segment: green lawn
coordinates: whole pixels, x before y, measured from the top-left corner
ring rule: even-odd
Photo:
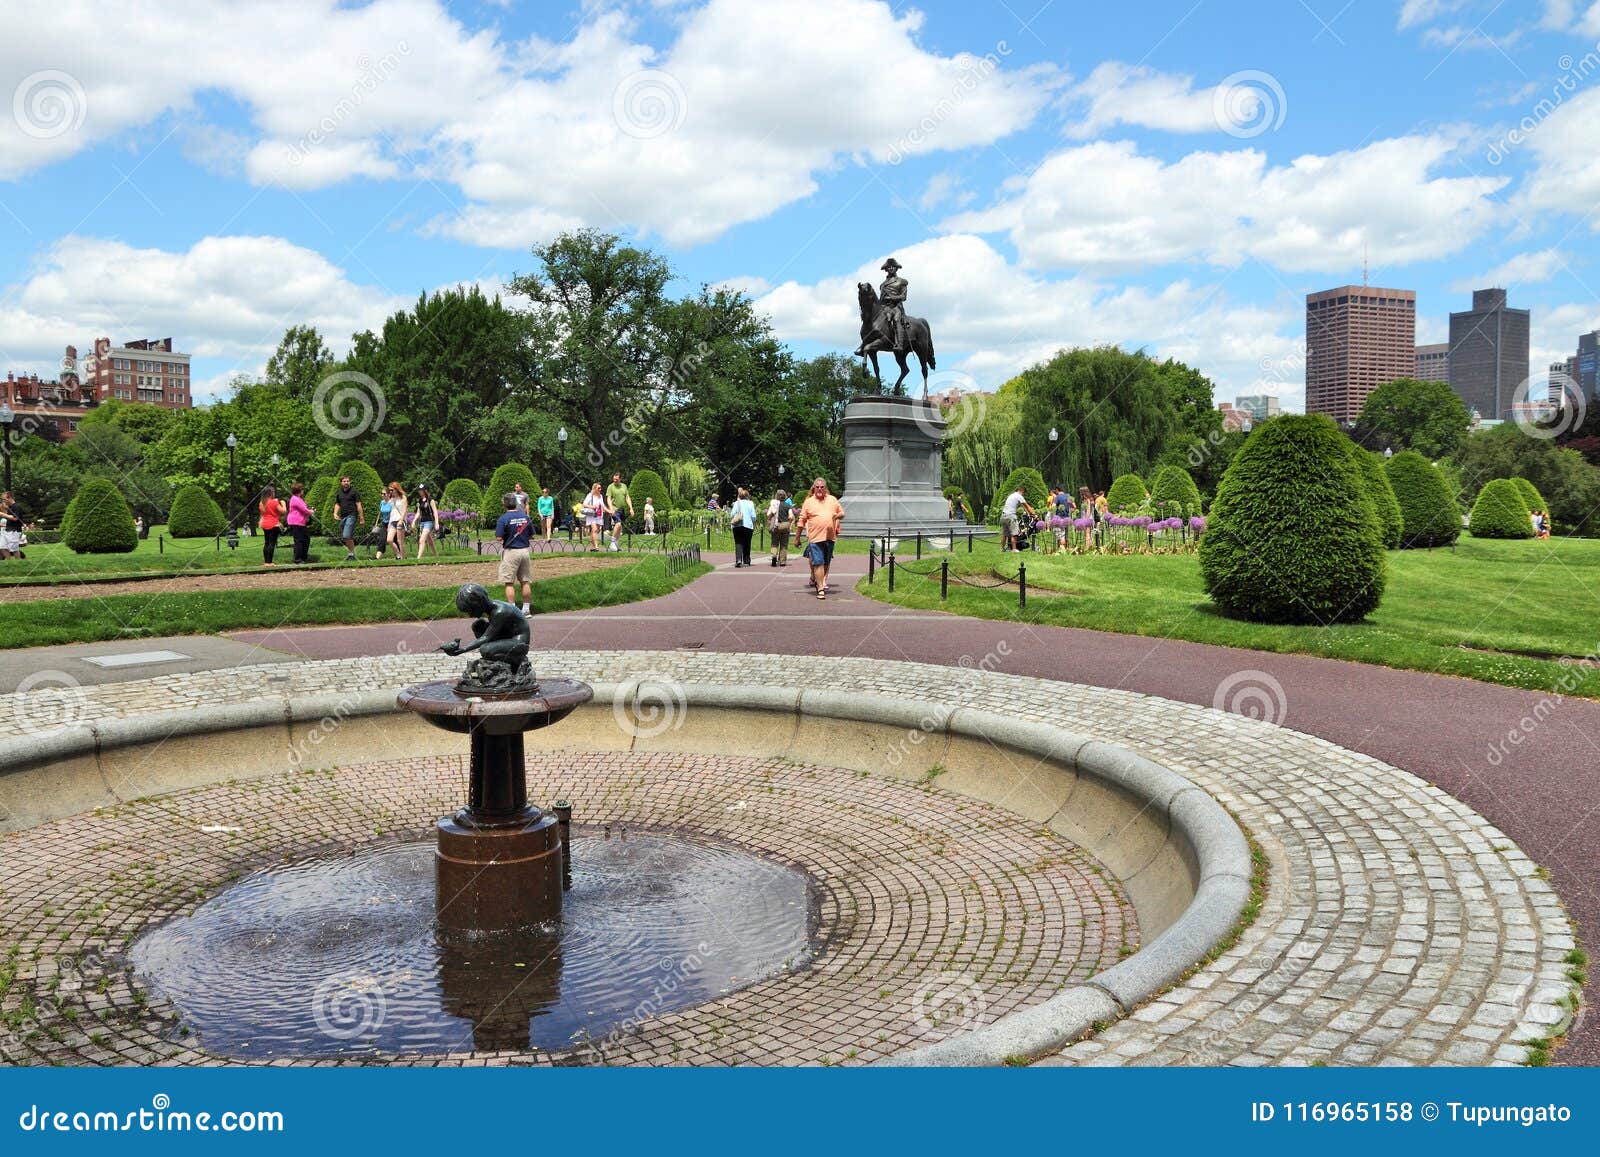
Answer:
[[[1016,587],[981,591],[952,584],[944,610],[979,617],[1078,627],[1279,652],[1297,652],[1473,678],[1491,682],[1600,699],[1600,614],[1600,540],[1500,541],[1463,537],[1455,549],[1389,552],[1389,584],[1378,610],[1366,623],[1326,628],[1258,625],[1225,618],[1206,600],[1195,555],[1024,555],[1030,594],[1027,610],[1018,612]],[[982,544],[969,556],[963,548],[950,555],[952,574],[1016,577],[1019,556],[1000,553],[994,544]],[[903,576],[891,597],[881,572],[876,583],[859,587],[873,597],[913,608],[940,607],[937,582]],[[937,561],[927,557],[913,569],[937,572]]]
[[[454,605],[456,586],[422,589],[373,588],[298,590],[251,590],[83,598],[62,598],[0,605],[0,648],[172,635],[217,633],[237,629],[424,620],[461,617]],[[669,575],[662,555],[637,556],[632,564],[534,582],[533,606],[538,614],[631,602],[668,593],[711,569],[706,563]]]

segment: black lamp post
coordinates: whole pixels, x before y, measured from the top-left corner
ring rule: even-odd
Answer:
[[[4,465],[4,489],[10,491],[12,486],[11,438],[13,425],[16,415],[8,403],[0,402],[0,428],[3,428],[3,445]]]
[[[230,484],[229,489],[230,509],[228,543],[231,549],[237,549],[238,542],[237,525],[239,512],[237,502],[235,464],[235,452],[237,440],[234,434],[230,432],[226,439],[230,462]]]

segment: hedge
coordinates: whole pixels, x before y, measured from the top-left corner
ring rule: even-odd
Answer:
[[[1199,560],[1206,591],[1225,615],[1255,622],[1322,625],[1360,621],[1379,605],[1387,577],[1381,526],[1343,433],[1324,415],[1285,415],[1258,426],[1232,460],[1217,489],[1199,546]]]
[[[1459,537],[1461,526],[1459,511],[1447,483],[1430,461],[1416,451],[1406,449],[1386,461],[1385,470],[1402,514],[1401,548],[1424,548],[1449,545]]]
[[[1150,486],[1150,501],[1158,507],[1162,504],[1166,505],[1165,515],[1178,514],[1184,516],[1201,514],[1201,497],[1197,486],[1189,472],[1181,466],[1169,465],[1161,468],[1156,474]]]
[[[509,463],[496,468],[487,487],[483,490],[478,510],[485,526],[493,526],[504,511],[503,498],[505,494],[512,491],[515,484],[520,482],[529,496],[530,512],[539,491],[539,487],[530,469],[520,464]]]
[[[69,548],[77,553],[129,553],[137,548],[137,534],[132,513],[123,495],[111,480],[95,477],[84,483],[68,506],[64,539]]]
[[[333,536],[341,529],[334,507],[334,496],[338,487],[337,478],[325,475],[317,478],[304,496],[305,503],[314,513],[312,524],[318,533]],[[276,496],[287,504],[289,491],[287,485]]]
[[[174,497],[168,516],[168,535],[175,539],[198,538],[213,538],[222,532],[226,525],[226,518],[217,503],[198,484],[190,483],[181,487]]]
[[[1529,508],[1523,499],[1521,491],[1512,479],[1495,479],[1485,484],[1472,507],[1468,530],[1475,538],[1524,539],[1533,537],[1533,529]]]
[[[441,510],[463,510],[473,514],[475,518],[481,518],[481,510],[483,503],[483,491],[475,482],[467,478],[456,478],[448,482],[440,496],[439,503]]]
[[[1020,485],[1023,489],[1026,499],[1035,511],[1042,513],[1048,501],[1049,491],[1039,471],[1028,467],[1020,467],[1013,470],[996,492],[994,500],[987,513],[987,522],[997,525],[1006,500]]]
[[[629,484],[629,490],[637,515],[642,518],[646,498],[651,499],[659,521],[671,504],[670,493],[664,481],[658,473],[649,469],[640,469]]]
[[[1522,477],[1514,477],[1511,481],[1515,484],[1530,512],[1548,511],[1548,507],[1542,495],[1531,481]]]
[[[1365,491],[1372,503],[1380,525],[1385,549],[1397,549],[1400,543],[1403,527],[1401,511],[1381,459],[1376,453],[1364,449],[1352,442],[1350,446],[1352,458],[1360,473]]]
[[[1127,473],[1115,478],[1106,496],[1108,510],[1112,513],[1135,510],[1141,507],[1149,497],[1149,492],[1144,481],[1137,473]]]

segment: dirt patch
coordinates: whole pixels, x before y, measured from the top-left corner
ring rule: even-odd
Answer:
[[[308,570],[285,564],[269,569],[240,573],[168,577],[103,583],[75,583],[69,580],[56,585],[0,588],[0,604],[58,599],[64,597],[102,597],[125,594],[153,595],[170,593],[229,592],[248,589],[340,589],[363,588],[409,589],[450,587],[473,581],[491,588],[496,586],[498,559],[457,564],[398,565],[379,562],[354,563],[346,567]],[[633,563],[633,556],[547,556],[532,559],[532,578],[537,581]]]

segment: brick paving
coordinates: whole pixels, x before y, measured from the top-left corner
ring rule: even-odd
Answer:
[[[1569,918],[1541,870],[1500,830],[1441,789],[1379,760],[1267,722],[1152,696],[964,668],[849,658],[678,652],[566,650],[535,655],[541,672],[615,682],[644,671],[668,680],[785,687],[806,686],[987,710],[1059,724],[1136,750],[1196,782],[1232,810],[1269,858],[1270,887],[1263,911],[1234,947],[1183,984],[1047,1064],[1511,1064],[1525,1059],[1525,1045],[1571,1018],[1565,1003],[1576,992],[1564,959],[1575,943]],[[77,722],[190,704],[395,685],[453,672],[460,662],[437,656],[392,655],[165,677],[151,681],[0,697],[0,734],[20,732],[30,718],[71,716]],[[40,928],[72,946],[83,929],[59,912]]]
[[[807,872],[816,897],[815,961],[802,971],[750,986],[712,1003],[648,1020],[567,1055],[484,1053],[515,1063],[746,1064],[864,1063],[1004,1015],[1102,971],[1138,945],[1136,919],[1118,883],[1076,847],[1010,813],[926,786],[782,760],[735,759],[701,755],[530,756],[529,787],[533,799],[572,798],[587,824],[670,827],[731,842]],[[121,961],[124,946],[150,925],[186,912],[249,866],[361,847],[382,836],[426,833],[433,819],[459,805],[466,776],[465,757],[431,757],[277,776],[245,785],[208,787],[65,819],[11,835],[0,846],[0,943],[16,951],[17,979],[2,1006],[20,1022],[0,1037],[7,1060],[33,1064],[215,1064],[219,1059],[185,1044],[177,1011],[158,995],[146,996]],[[470,1063],[472,1055],[400,1057],[401,1063]]]

